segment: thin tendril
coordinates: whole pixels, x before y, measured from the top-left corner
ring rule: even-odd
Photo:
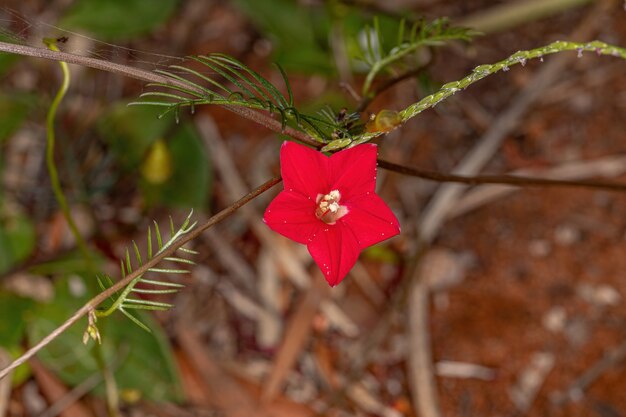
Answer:
[[[85,241],[81,235],[72,216],[66,199],[63,193],[54,159],[55,139],[55,131],[54,126],[56,114],[59,105],[69,88],[70,82],[70,75],[67,63],[63,61],[59,61],[63,77],[61,86],[53,100],[48,111],[46,121],[46,136],[47,140],[46,161],[51,183],[55,197],[77,243],[86,260],[91,263],[92,259]],[[56,52],[60,52],[56,44],[56,40],[47,38],[43,41],[49,49]]]

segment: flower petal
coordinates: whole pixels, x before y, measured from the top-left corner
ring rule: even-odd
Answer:
[[[335,225],[327,225],[318,232],[307,246],[310,254],[322,272],[329,285],[335,286],[341,282],[356,262],[360,253],[360,248],[355,235],[350,229],[338,223]]]
[[[349,202],[348,207],[349,212],[345,216],[338,220],[350,229],[355,234],[358,244],[363,249],[392,237],[400,233],[400,228],[398,220],[386,203],[376,194],[373,193],[369,195],[364,195],[353,199]]]
[[[282,191],[271,202],[265,212],[263,219],[266,224],[273,230],[294,241],[307,245],[316,232],[327,225],[315,217],[315,201],[296,192]]]
[[[368,193],[374,193],[376,184],[376,170],[377,146],[374,144],[361,144],[349,149],[343,150],[335,154],[330,157],[330,168],[331,188],[340,190],[342,196],[342,200],[347,200],[353,197]]]
[[[280,155],[281,173],[283,178],[285,190],[299,192],[308,197],[315,199],[318,194],[325,194],[329,192],[328,170],[329,158],[320,152],[302,145],[292,142],[287,141],[282,144]]]

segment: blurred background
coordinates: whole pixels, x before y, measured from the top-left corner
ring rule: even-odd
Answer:
[[[0,416],[105,416],[117,398],[121,415],[144,416],[602,416],[626,416],[626,308],[625,303],[626,198],[618,193],[591,189],[483,186],[468,188],[446,201],[446,185],[380,170],[377,190],[400,219],[403,234],[363,252],[356,266],[341,285],[329,290],[305,248],[268,231],[260,218],[280,185],[193,241],[190,247],[199,252],[188,275],[166,278],[187,286],[177,294],[156,298],[175,305],[170,311],[139,315],[151,334],[118,313],[101,321],[102,348],[81,344],[86,320],[73,327],[0,384]],[[602,41],[626,47],[626,12],[622,1],[546,0],[541,1],[363,0],[54,0],[3,0],[0,6],[0,41],[42,47],[42,38],[58,38],[61,50],[149,70],[185,64],[185,56],[221,52],[239,59],[286,92],[276,62],[285,69],[300,111],[357,109],[366,69],[354,56],[377,15],[385,42],[392,42],[402,19],[408,22],[448,17],[452,25],[469,26],[483,33],[471,41],[419,48],[395,74],[407,75],[362,108],[362,121],[382,109],[401,110],[448,82],[461,79],[478,65],[497,62],[520,50],[536,48],[557,40]],[[167,231],[168,215],[178,224],[194,209],[194,219],[205,220],[279,172],[278,157],[282,137],[222,108],[209,105],[159,118],[160,109],[128,105],[147,89],[144,83],[107,72],[71,65],[71,87],[57,114],[55,161],[71,211],[96,260],[96,272],[119,279],[119,260],[134,240],[142,248],[153,219]],[[400,164],[449,173],[466,163],[470,154],[481,160],[467,174],[531,173],[540,177],[626,180],[626,70],[626,62],[617,58],[567,51],[490,76],[377,140],[380,156]],[[62,78],[57,62],[0,53],[0,361],[4,366],[46,335],[99,291],[93,264],[82,256],[55,199],[45,162],[45,116]],[[419,238],[429,243],[416,259]]]

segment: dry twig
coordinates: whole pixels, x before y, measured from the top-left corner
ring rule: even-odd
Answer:
[[[5,417],[6,414],[9,408],[9,404],[12,382],[12,373],[11,371],[6,379],[0,379],[0,417]],[[8,353],[4,349],[0,348],[0,367],[4,368],[5,366],[9,365],[11,361]]]
[[[318,311],[321,301],[328,296],[329,288],[324,284],[322,279],[316,279],[314,284],[302,295],[300,300],[297,304],[295,312],[291,316],[283,337],[283,341],[279,349],[269,375],[264,384],[262,396],[264,401],[270,401],[274,399],[279,392],[287,376],[304,348],[306,343],[310,337],[313,321]]]
[[[428,300],[429,290],[424,280],[419,277],[412,277],[415,284],[411,287],[408,303],[409,339],[409,354],[408,358],[409,368],[408,376],[416,407],[422,417],[440,417],[441,414],[434,373],[429,326],[429,304]],[[419,268],[415,271],[419,273]]]
[[[558,392],[552,395],[554,401],[558,406],[568,401],[576,401],[581,399],[584,395],[584,391],[595,381],[605,373],[615,368],[626,359],[626,342],[623,342],[622,344],[606,353],[605,356],[596,362],[574,381],[570,385],[564,392]]]

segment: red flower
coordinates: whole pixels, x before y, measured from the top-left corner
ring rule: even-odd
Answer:
[[[284,189],[269,205],[264,216],[265,223],[273,230],[299,243],[307,245],[308,250],[332,287],[340,283],[356,262],[361,250],[399,234],[400,230],[398,221],[387,205],[375,192],[377,147],[373,144],[362,144],[327,157],[323,153],[292,142],[285,142],[282,146],[280,156]]]

